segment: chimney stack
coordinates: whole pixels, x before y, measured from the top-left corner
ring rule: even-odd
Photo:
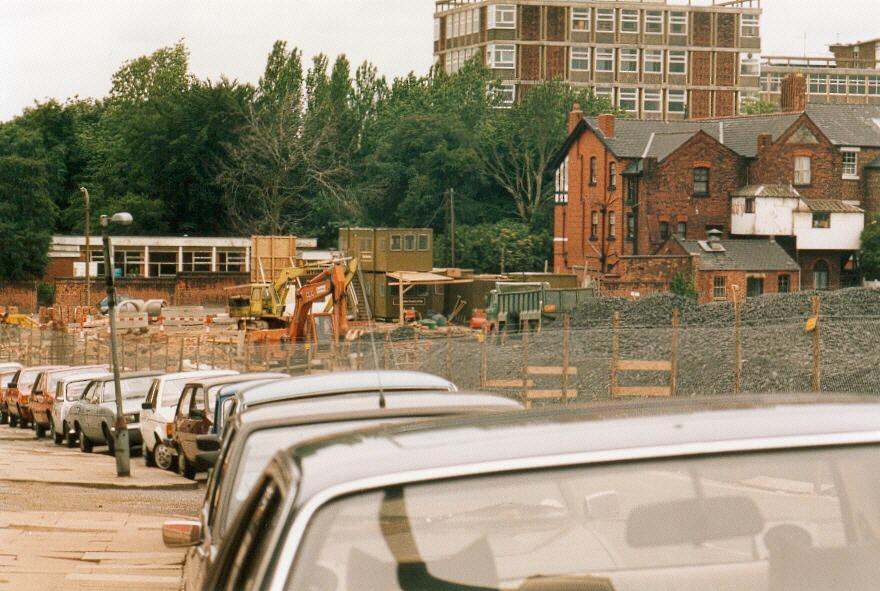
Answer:
[[[571,134],[581,121],[582,121],[584,114],[579,103],[574,103],[568,117],[568,133]]]
[[[613,138],[615,134],[616,117],[612,114],[600,114],[598,117],[598,127],[607,138]]]
[[[788,75],[784,78],[781,84],[781,111],[785,113],[798,112],[802,112],[806,110],[807,95],[807,83],[806,78],[801,72],[797,72]]]

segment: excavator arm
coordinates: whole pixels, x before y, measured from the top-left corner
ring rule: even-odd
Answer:
[[[357,270],[357,259],[352,259],[347,261],[335,261],[332,267],[324,271],[306,284],[299,288],[297,295],[295,312],[290,322],[287,336],[290,341],[299,341],[306,340],[311,317],[313,304],[332,295],[330,307],[335,340],[341,339],[348,331],[348,309],[346,292]]]

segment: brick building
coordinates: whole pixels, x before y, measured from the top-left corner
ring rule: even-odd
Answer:
[[[709,230],[718,230],[725,239],[735,236],[775,236],[758,232],[732,231],[732,200],[737,194],[745,201],[744,189],[758,185],[791,187],[797,193],[798,211],[809,215],[811,233],[794,232],[794,225],[777,237],[795,258],[804,255],[803,267],[817,270],[819,287],[840,287],[855,264],[853,257],[864,220],[863,210],[871,214],[880,213],[880,107],[844,105],[804,104],[803,95],[791,92],[788,107],[804,109],[767,115],[670,122],[618,119],[610,115],[585,118],[576,106],[569,116],[569,135],[554,164],[557,168],[554,227],[554,269],[559,272],[575,271],[584,276],[605,278],[619,274],[622,257],[653,255],[672,235],[687,240],[706,240]],[[811,288],[815,282],[812,272],[805,272],[801,281]],[[798,78],[789,81],[796,89]],[[793,207],[788,219],[794,220]]]
[[[782,81],[788,74],[799,73],[806,77],[808,92],[807,101],[812,103],[863,104],[880,105],[880,39],[830,46],[831,55],[806,57],[776,56],[766,56],[761,66],[761,82],[760,99],[780,104]]]
[[[434,54],[439,66],[449,73],[457,71],[468,59],[478,56],[502,82],[502,98],[511,105],[528,86],[543,80],[562,79],[577,87],[592,87],[598,95],[607,97],[622,110],[644,119],[679,119],[687,117],[729,116],[735,114],[742,98],[756,96],[760,87],[760,0],[733,0],[722,3],[711,0],[691,0],[685,3],[650,0],[436,0]]]

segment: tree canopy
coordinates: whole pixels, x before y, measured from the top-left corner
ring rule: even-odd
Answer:
[[[279,40],[270,51],[261,79],[254,85],[226,79],[202,81],[189,72],[189,53],[182,42],[126,62],[112,77],[110,93],[105,98],[39,102],[11,121],[0,123],[0,227],[17,240],[0,254],[0,279],[40,277],[46,263],[46,247],[52,233],[83,232],[84,208],[79,186],[89,187],[94,228],[99,215],[127,209],[136,220],[125,232],[145,234],[234,235],[289,233],[320,238],[322,245],[334,245],[338,227],[352,224],[429,227],[438,235],[437,263],[449,264],[448,232],[451,195],[455,199],[458,263],[482,270],[499,270],[503,256],[507,270],[538,270],[551,255],[552,173],[548,162],[565,138],[567,112],[578,101],[589,115],[613,110],[608,101],[556,81],[535,85],[513,106],[503,109],[490,71],[474,59],[452,75],[435,68],[423,75],[412,74],[389,82],[369,62],[354,67],[345,56],[316,55],[307,61],[299,50]]]

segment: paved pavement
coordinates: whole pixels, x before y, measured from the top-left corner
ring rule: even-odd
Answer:
[[[61,591],[120,589],[169,590],[178,589],[184,552],[165,548],[161,538],[161,524],[168,519],[195,516],[203,494],[198,485],[172,473],[145,467],[141,459],[132,459],[132,478],[116,478],[114,459],[100,448],[93,455],[57,446],[47,440],[36,441],[32,431],[0,426],[0,591]]]

